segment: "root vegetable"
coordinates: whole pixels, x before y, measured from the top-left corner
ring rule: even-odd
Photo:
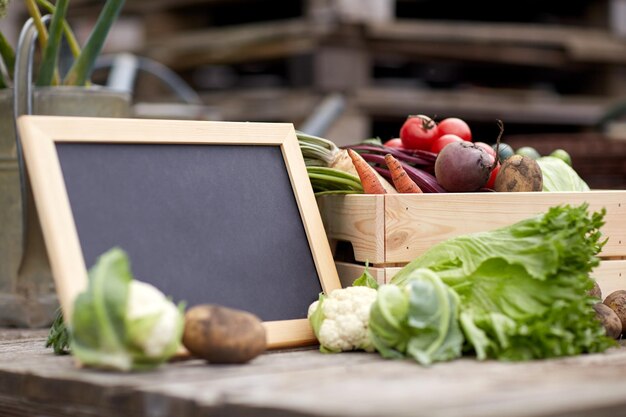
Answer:
[[[435,176],[439,184],[446,190],[452,192],[467,192],[476,191],[483,187],[487,182],[494,165],[494,159],[483,149],[475,144],[464,141],[447,144],[439,154],[435,163]]]
[[[266,331],[260,319],[251,313],[221,306],[205,304],[196,306],[188,310],[185,316],[185,322],[183,336],[183,343],[192,355],[205,359],[212,363],[244,363],[251,360],[266,350]]]
[[[376,171],[356,152],[351,149],[348,149],[348,153],[352,161],[360,179],[363,187],[364,193],[369,194],[386,194],[386,191],[382,184],[379,180]]]
[[[601,289],[597,282],[595,280],[593,288],[588,291],[589,296],[590,296],[600,299],[598,300],[602,300],[602,296]]]
[[[616,313],[620,320],[622,325],[622,329],[626,329],[626,290],[617,290],[608,295],[604,300],[604,304],[611,308]]]
[[[541,191],[543,186],[542,172],[536,161],[529,157],[520,155],[513,155],[502,163],[494,185],[495,190],[501,192],[520,192]]]
[[[597,319],[601,322],[605,330],[607,336],[616,339],[621,335],[622,331],[622,324],[619,318],[615,312],[611,308],[606,305],[601,303],[596,303],[593,307],[595,311]]]
[[[390,171],[393,183],[396,189],[400,193],[423,193],[419,186],[409,177],[399,161],[394,158],[390,153],[385,156],[385,161]]]
[[[352,174],[355,176],[359,175],[356,169],[351,157],[346,149],[341,149],[337,154],[336,159],[331,163],[330,167]],[[376,172],[375,174],[378,180],[382,186],[388,194],[392,194],[396,193],[395,188],[386,179]]]

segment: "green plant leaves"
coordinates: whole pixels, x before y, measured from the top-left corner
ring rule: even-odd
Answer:
[[[588,214],[586,204],[577,207],[563,206],[553,207],[544,214],[497,230],[458,237],[436,245],[401,270],[391,281],[398,285],[407,285],[415,279],[415,270],[430,268],[459,296],[459,320],[467,341],[467,349],[474,351],[479,360],[489,357],[505,360],[521,360],[570,355],[589,352],[600,352],[613,345],[614,341],[606,337],[600,323],[596,320],[592,306],[595,300],[586,294],[593,284],[589,273],[599,262],[597,255],[604,244],[599,229],[603,224],[604,211]]]

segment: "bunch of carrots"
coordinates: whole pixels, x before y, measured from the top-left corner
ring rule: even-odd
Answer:
[[[344,149],[337,147],[332,141],[298,132],[298,138],[315,195],[360,193],[373,194],[402,193],[420,193],[445,192],[437,182],[433,174],[436,154],[427,151],[417,150],[408,151],[384,146],[380,144],[370,144],[366,143],[349,146]]]
[[[385,188],[376,174],[375,169],[365,161],[362,156],[352,149],[348,149],[347,151],[354,165],[362,184],[364,193],[369,194],[383,194],[387,193]],[[409,177],[399,161],[388,153],[383,157],[388,168],[395,190],[399,193],[422,193],[421,188]]]

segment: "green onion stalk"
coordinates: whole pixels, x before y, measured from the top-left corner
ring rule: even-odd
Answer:
[[[309,178],[316,196],[330,194],[342,194],[363,193],[363,189],[359,178],[350,159],[345,150],[340,149],[331,141],[327,139],[298,132],[297,135],[301,152],[304,158]]]
[[[57,0],[55,5],[48,0],[24,0],[28,12],[31,17],[38,32],[38,43],[43,53],[36,83],[38,86],[61,85],[87,86],[98,56],[101,52],[105,41],[112,26],[117,19],[126,0],[107,0],[89,37],[82,51],[66,19],[69,4],[69,0]],[[15,57],[14,51],[5,38],[0,32],[0,88],[10,87],[10,81],[13,76]],[[74,62],[62,82],[58,69],[59,53],[61,42],[64,37],[74,58]],[[42,10],[52,15],[50,26],[47,28],[42,19]],[[9,0],[0,0],[0,18],[5,15]]]

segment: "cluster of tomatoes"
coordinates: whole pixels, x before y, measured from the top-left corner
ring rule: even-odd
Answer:
[[[409,116],[400,129],[400,137],[388,140],[383,145],[399,149],[414,150],[414,149],[428,151],[438,154],[445,146],[451,143],[465,141],[472,142],[472,134],[470,128],[466,122],[459,118],[447,118],[442,120],[438,123],[429,117],[424,115],[418,115],[414,116]],[[486,143],[482,142],[473,142],[476,146],[480,147],[496,161],[496,152],[493,147]],[[486,185],[487,188],[492,188],[496,177],[500,167],[499,162],[492,172],[489,180]]]

